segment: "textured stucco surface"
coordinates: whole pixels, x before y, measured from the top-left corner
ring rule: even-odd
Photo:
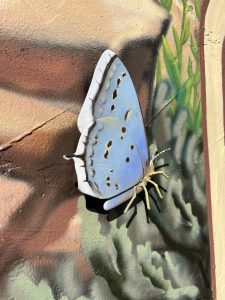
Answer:
[[[166,12],[153,1],[110,1],[22,1],[1,1],[0,8],[0,148],[1,177],[0,182],[2,196],[0,220],[0,255],[1,293],[4,293],[4,279],[11,267],[19,261],[29,261],[35,268],[48,277],[62,261],[62,256],[72,257],[73,264],[79,271],[79,280],[86,283],[91,277],[90,265],[83,251],[80,239],[80,229],[84,221],[77,214],[77,201],[79,194],[75,185],[76,176],[72,165],[61,157],[74,152],[79,137],[76,125],[77,116],[85,96],[97,61],[104,49],[110,48],[119,54],[129,70],[135,84],[144,114],[147,110],[154,78],[155,60],[162,32],[166,30],[169,18]]]
[[[111,0],[93,0],[78,1],[58,0],[47,1],[41,0],[32,0],[28,1],[20,0],[15,1],[9,1],[1,5],[0,9],[2,18],[0,24],[2,34],[17,37],[42,41],[78,46],[83,43],[88,44],[92,42],[95,44],[109,45],[110,48],[118,49],[124,46],[124,43],[130,40],[140,39],[144,37],[148,39],[150,37],[155,38],[163,27],[163,23],[167,17],[167,13],[154,1],[143,0],[141,2],[134,0],[115,1]]]

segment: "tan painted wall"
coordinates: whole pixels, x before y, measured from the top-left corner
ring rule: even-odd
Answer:
[[[223,43],[225,35],[225,21],[224,16],[225,4],[223,0],[210,0],[205,19],[205,27],[204,42],[205,64],[206,92],[206,115],[207,131],[210,177],[211,200],[214,244],[216,284],[216,288],[217,300],[223,300],[225,295],[225,217],[225,157],[224,134],[224,109],[223,86],[224,82],[222,80],[222,57]]]

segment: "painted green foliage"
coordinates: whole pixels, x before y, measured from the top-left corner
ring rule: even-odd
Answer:
[[[37,284],[35,284],[29,276],[24,270],[20,271],[16,270],[17,271],[13,271],[11,275],[13,274],[13,280],[12,278],[9,282],[8,289],[9,290],[8,299],[21,300],[21,299],[28,300],[55,300],[55,297],[53,295],[51,288],[48,283],[47,281],[43,280],[41,281]],[[67,300],[69,299],[65,296],[61,296],[59,300]]]
[[[159,0],[160,4],[169,11],[170,11],[172,4],[172,0]]]
[[[162,44],[163,59],[159,53],[156,75],[158,85],[162,79],[161,70],[162,64],[166,66],[167,73],[173,87],[175,96],[176,104],[171,116],[173,117],[174,113],[181,107],[187,110],[188,114],[187,126],[187,130],[197,134],[201,126],[201,119],[202,115],[200,89],[200,71],[199,52],[197,44],[197,37],[192,34],[190,29],[191,23],[190,13],[195,14],[198,20],[200,17],[200,12],[201,4],[200,0],[195,0],[194,5],[190,5],[187,0],[181,0],[182,6],[180,28],[176,28],[172,26],[174,46],[176,47],[174,52],[168,42],[166,37],[163,37]],[[188,63],[187,68],[184,62],[183,51],[185,47],[189,47],[191,54],[188,59]],[[167,0],[160,0],[160,2],[169,12],[173,1]]]

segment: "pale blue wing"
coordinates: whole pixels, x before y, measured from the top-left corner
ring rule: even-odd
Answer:
[[[143,167],[145,168],[149,162],[149,157],[146,137],[142,114],[136,92],[130,76],[127,70],[119,58],[111,51],[107,50],[102,55],[97,65],[88,93],[78,119],[78,126],[81,132],[89,123],[104,117],[111,117],[113,118],[123,125],[132,137],[139,150]]]
[[[102,55],[96,67],[90,87],[78,118],[78,127],[81,133],[81,137],[74,158],[79,190],[86,194],[102,199],[110,199],[105,203],[104,208],[108,210],[116,206],[129,199],[132,195],[133,188],[143,177],[145,168],[149,165],[149,159],[147,143],[141,110],[134,86],[127,70],[118,57],[111,51],[107,49]]]
[[[103,208],[107,211],[116,207],[128,200],[132,198],[134,192],[134,188],[131,188],[125,192],[114,197],[105,202]]]
[[[124,131],[123,124],[118,122],[118,120],[111,117],[104,117],[94,122],[88,131],[84,132],[85,138],[81,136],[84,146],[79,148],[75,154],[80,156],[74,158],[77,172],[79,180],[80,165],[83,169],[85,175],[82,177],[83,181],[78,182],[80,191],[103,199],[107,199],[123,193],[137,184],[143,176],[144,172],[138,147],[134,142],[133,136],[128,131]],[[83,164],[78,162],[83,160]],[[88,184],[90,188],[86,188]]]

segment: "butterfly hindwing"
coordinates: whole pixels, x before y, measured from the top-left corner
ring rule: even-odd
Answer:
[[[85,142],[85,146],[80,153],[76,152],[77,155],[81,155],[81,157],[75,158],[76,165],[83,165],[77,161],[82,161],[85,168],[85,177],[82,178],[85,184],[84,188],[82,182],[78,182],[81,191],[87,194],[87,190],[86,183],[90,185],[93,194],[99,198],[107,199],[115,196],[131,188],[138,183],[143,176],[144,171],[137,146],[133,143],[132,138],[127,132],[123,133],[122,126],[118,121],[111,117],[105,117],[97,120],[90,128],[88,134],[86,134]],[[79,177],[79,170],[76,171]]]

